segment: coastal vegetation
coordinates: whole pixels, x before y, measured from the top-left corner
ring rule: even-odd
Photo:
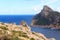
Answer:
[[[2,23],[4,24],[0,23],[0,40],[50,40],[50,38],[46,38],[43,34],[34,32],[32,32],[30,27],[29,27],[24,21],[20,23],[20,25],[13,24],[9,23]],[[53,38],[52,40],[54,40]]]

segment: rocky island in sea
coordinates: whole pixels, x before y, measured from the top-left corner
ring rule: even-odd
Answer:
[[[56,40],[53,38],[48,38],[46,37],[41,33],[32,32],[30,27],[23,21],[19,24],[21,25],[18,25],[10,23],[4,23],[0,22],[0,40]]]
[[[49,28],[60,29],[60,13],[51,9],[51,8],[45,5],[41,11],[41,12],[37,14],[33,17],[31,25],[33,26],[36,25],[34,26],[39,26],[43,28]]]

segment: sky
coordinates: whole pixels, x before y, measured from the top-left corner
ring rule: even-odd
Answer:
[[[43,6],[46,5],[53,9],[54,10],[60,12],[60,0],[0,0],[0,15],[34,15],[38,13],[42,10]]]

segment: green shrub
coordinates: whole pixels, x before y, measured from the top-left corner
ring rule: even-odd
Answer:
[[[32,34],[35,34],[33,31]]]
[[[19,38],[17,37],[11,37],[11,40],[19,40]]]
[[[34,38],[30,38],[30,40],[36,40]]]
[[[5,26],[8,27],[8,25]]]
[[[26,34],[23,34],[20,36],[24,37],[29,38]]]
[[[0,28],[4,30],[8,30],[8,28],[4,26],[1,26]]]
[[[15,37],[18,33],[18,36],[23,37],[29,38],[28,37],[26,33],[22,31],[18,31],[12,30],[13,35],[15,35]],[[16,33],[17,33],[17,34],[16,35]]]

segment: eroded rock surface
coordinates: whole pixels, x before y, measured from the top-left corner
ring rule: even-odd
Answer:
[[[43,26],[49,28],[53,28],[60,29],[60,13],[51,9],[50,7],[46,6],[44,6],[40,13],[37,14],[33,17],[32,22],[31,24],[34,25],[38,25]]]

